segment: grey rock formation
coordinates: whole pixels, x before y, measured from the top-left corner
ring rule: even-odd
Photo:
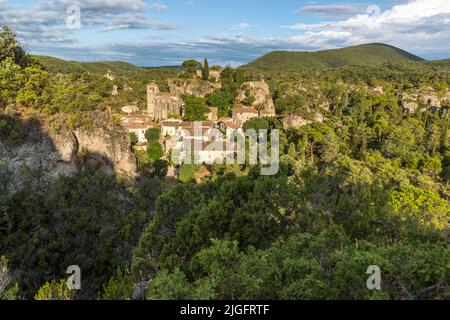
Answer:
[[[251,106],[252,107],[260,109],[260,107],[263,107],[263,110],[272,115],[276,114],[274,102],[270,90],[269,85],[263,80],[261,81],[255,81],[245,82],[241,87],[238,93],[236,100],[237,103],[243,103],[246,99],[248,94],[254,97],[254,101]]]
[[[169,84],[170,92],[171,94],[180,95],[194,95],[200,97],[204,97],[209,94],[221,88],[221,83],[213,83],[206,81],[195,79],[169,79],[168,84]]]
[[[44,126],[38,121],[33,125],[28,124],[17,143],[13,143],[0,140],[0,163],[9,175],[9,184],[6,189],[13,192],[19,189],[30,176],[37,187],[44,188],[53,183],[59,176],[72,176],[84,169],[99,169],[111,174],[116,173],[123,176],[134,178],[137,174],[136,159],[130,149],[130,142],[128,134],[118,125],[114,125],[112,120],[105,113],[93,111],[90,115],[93,121],[92,129],[82,129],[70,130],[64,127],[56,132]]]

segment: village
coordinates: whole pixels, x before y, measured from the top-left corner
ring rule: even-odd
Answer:
[[[208,111],[205,115],[205,120],[197,121],[185,121],[186,106],[182,98],[182,94],[191,93],[200,97],[204,97],[204,92],[195,92],[179,85],[177,79],[169,79],[170,92],[161,92],[160,87],[156,82],[152,82],[147,85],[147,107],[145,111],[134,105],[122,107],[122,125],[138,139],[134,147],[137,151],[147,151],[148,143],[146,136],[147,129],[160,128],[159,142],[164,150],[164,159],[169,159],[172,150],[177,150],[181,153],[177,156],[182,159],[186,157],[188,153],[186,146],[196,145],[202,148],[196,148],[195,163],[210,164],[223,161],[228,156],[228,152],[234,152],[235,147],[226,149],[226,132],[233,129],[242,133],[243,125],[250,119],[261,117],[275,117],[275,106],[268,85],[264,80],[245,82],[242,86],[230,115],[226,117],[219,117],[219,111],[217,107],[208,107]],[[210,70],[209,81],[210,90],[220,90],[221,69]],[[202,82],[202,69],[197,69],[193,81]],[[252,95],[252,101],[249,106],[243,102],[248,95]],[[221,148],[209,148],[213,145],[225,146]]]

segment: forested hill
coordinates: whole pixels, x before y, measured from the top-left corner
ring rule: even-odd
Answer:
[[[139,67],[129,63],[118,61],[92,62],[85,62],[69,61],[54,57],[46,56],[37,56],[33,56],[46,70],[52,73],[62,73],[64,74],[88,72],[94,74],[105,74],[110,70],[114,75],[129,76],[144,75],[154,71],[165,72],[169,74],[174,74],[178,73],[180,68],[176,67],[169,67],[147,68]]]
[[[367,44],[345,48],[314,52],[298,52],[278,51],[272,52],[242,67],[253,71],[294,71],[294,72],[306,70],[322,70],[352,65],[369,66],[375,66],[387,63],[398,64],[412,62],[423,61],[423,59],[398,48],[384,44]]]

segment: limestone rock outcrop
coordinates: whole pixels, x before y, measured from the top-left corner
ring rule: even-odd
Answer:
[[[442,95],[438,95],[433,88],[421,88],[417,90],[411,91],[404,91],[401,96],[402,104],[406,112],[415,112],[421,106],[434,107],[441,108],[443,104],[450,102],[450,91]]]
[[[96,168],[111,174],[117,173],[121,175],[133,178],[137,175],[136,159],[130,149],[130,142],[128,134],[120,126],[113,123],[107,114],[101,112],[91,112],[90,116],[93,124],[92,129],[81,129],[71,130],[67,128],[61,128],[56,132],[47,127],[40,120],[26,121],[15,119],[21,129],[20,137],[13,143],[0,138],[0,169],[9,176],[7,190],[13,192],[18,190],[31,177],[37,188],[45,188],[56,181],[60,176],[72,177],[81,170]]]
[[[275,105],[271,94],[269,85],[263,80],[261,81],[253,81],[245,82],[241,87],[236,98],[236,102],[241,104],[248,105],[257,109],[263,110],[269,114],[274,115],[276,114]],[[250,104],[247,102],[251,102]]]
[[[200,97],[204,97],[209,94],[217,90],[221,89],[221,83],[213,83],[197,79],[169,79],[168,82],[170,93],[176,95],[194,95]]]
[[[316,113],[312,119],[307,119],[301,116],[293,114],[291,114],[283,118],[282,122],[285,129],[292,128],[296,128],[314,123],[323,123],[324,119],[323,115],[319,113]]]

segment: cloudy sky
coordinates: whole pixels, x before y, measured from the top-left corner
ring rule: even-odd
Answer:
[[[31,53],[49,55],[81,61],[121,60],[144,66],[176,65],[188,58],[202,59],[207,56],[212,63],[239,65],[250,61],[272,50],[297,50],[312,51],[373,42],[381,42],[397,46],[425,58],[432,59],[450,58],[450,0],[366,0],[330,1],[326,0],[308,1],[284,0],[83,0],[0,0],[0,24],[10,25],[16,32],[20,40]]]

